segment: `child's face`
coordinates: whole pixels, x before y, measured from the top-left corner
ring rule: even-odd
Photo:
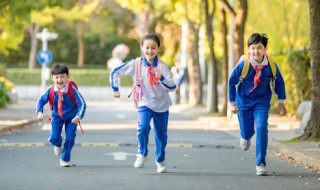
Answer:
[[[254,59],[255,60],[259,63],[262,63],[263,59],[264,54],[265,55],[267,48],[268,47],[263,47],[265,46],[261,43],[256,43],[258,44],[254,44],[250,45],[248,49],[250,54]]]
[[[141,49],[148,62],[152,62],[155,58],[156,57],[160,47],[158,45],[156,41],[155,43],[155,41],[151,39],[148,39],[144,41],[142,47],[141,45]]]
[[[52,75],[52,79],[54,83],[59,89],[63,89],[66,85],[69,78],[69,77],[70,76],[65,73],[62,74]]]

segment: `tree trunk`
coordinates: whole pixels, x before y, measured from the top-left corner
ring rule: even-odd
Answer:
[[[155,31],[155,27],[157,22],[156,21],[156,17],[154,13],[152,11],[148,10],[144,10],[136,14],[136,18],[137,32],[141,40],[143,36],[148,33],[154,33]],[[152,9],[152,5],[149,1],[148,5],[150,9]]]
[[[247,16],[247,8],[248,10],[247,0],[239,0],[239,2],[237,12],[235,19],[234,26],[234,35],[233,33],[234,40],[234,44],[233,48],[234,52],[234,60],[233,62],[235,67],[239,59],[244,53],[244,38],[245,24]]]
[[[191,44],[191,52],[192,50],[191,57],[191,61],[188,61],[188,70],[190,87],[189,92],[189,104],[193,106],[197,105],[202,104],[202,86],[200,73],[199,54],[199,35],[200,25],[189,22],[189,28],[193,35],[193,43],[189,43]]]
[[[212,113],[217,113],[218,111],[218,100],[217,81],[218,80],[217,73],[217,66],[215,54],[214,49],[214,42],[213,27],[212,25],[215,6],[215,0],[212,0],[213,6],[212,5],[212,10],[210,10],[208,0],[204,0],[205,9],[206,29],[207,38],[208,40],[210,53],[209,54],[210,61],[209,66],[208,84],[207,88],[208,92],[207,103],[208,111]]]
[[[223,104],[222,113],[225,117],[227,114],[228,94],[228,85],[227,87],[228,81],[228,49],[227,32],[226,13],[220,3],[219,10],[219,16],[220,20],[221,30],[223,45],[223,52],[222,69],[222,80],[223,98]]]
[[[40,30],[40,25],[33,23],[29,29],[29,31],[31,42],[29,57],[29,61],[28,66],[29,70],[35,68],[36,64],[36,57],[38,45],[38,41],[36,37],[36,35]]]
[[[85,58],[85,53],[84,36],[84,23],[80,22],[79,21],[76,25],[78,45],[78,60],[77,65],[78,67],[82,67],[84,66]]]
[[[319,113],[320,105],[320,82],[319,84],[320,78],[320,56],[319,52],[320,46],[320,13],[319,15],[320,9],[320,0],[309,0],[310,23],[310,34],[311,64],[312,79],[311,90],[311,100],[312,104],[311,113],[310,119],[304,131],[304,134],[299,137],[303,139],[314,138],[320,138],[320,111]]]
[[[237,14],[234,10],[226,0],[220,0],[220,2],[224,10],[234,18],[233,33],[233,37],[234,41],[233,50],[234,54],[233,61],[233,67],[236,65],[239,59],[244,53],[244,38],[245,24],[247,16],[247,8],[248,10],[247,0],[239,0],[239,2],[237,10]]]

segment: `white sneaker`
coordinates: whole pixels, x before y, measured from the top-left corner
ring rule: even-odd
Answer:
[[[137,168],[143,168],[144,166],[144,162],[148,161],[147,160],[147,157],[143,157],[141,154],[137,154],[137,158],[134,164],[134,167]]]
[[[251,143],[251,139],[250,138],[247,142],[245,139],[241,138],[240,139],[240,145],[242,149],[246,151],[247,150],[250,148]]]
[[[62,151],[62,147],[58,147],[54,146],[54,153],[56,156],[60,156]]]
[[[157,168],[157,173],[165,173],[166,171],[165,163],[163,162],[160,163],[156,162]]]
[[[62,151],[62,145],[64,141],[64,139],[62,136],[62,140],[61,147],[58,147],[54,146],[54,153],[56,156],[60,156]]]
[[[267,171],[265,166],[263,165],[259,165],[261,166],[256,166],[256,175],[259,176],[263,176],[268,174],[268,171]]]
[[[70,162],[66,162],[61,159],[60,160],[60,166],[63,167],[69,167],[73,166]]]

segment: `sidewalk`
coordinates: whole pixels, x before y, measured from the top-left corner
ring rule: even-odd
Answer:
[[[299,124],[299,121],[289,118],[270,115],[269,122],[269,155],[277,156],[295,164],[301,164],[315,171],[320,172],[320,142],[309,142],[309,141],[289,143],[283,143],[282,140],[289,140],[300,135],[298,128]],[[10,105],[5,109],[0,109],[0,136],[7,133],[17,130],[37,121],[35,111],[38,94],[31,90],[34,94],[27,93],[25,87],[20,89],[26,95],[23,97],[19,97],[18,103]],[[169,111],[183,114],[198,120],[208,125],[211,130],[222,130],[233,135],[239,139],[239,135],[238,122],[236,116],[231,119],[220,116],[206,113],[206,107],[190,107],[184,104],[182,105],[173,105]],[[101,100],[106,101],[108,96],[112,98],[112,94],[103,94],[108,91],[104,87],[98,88],[80,89],[85,91],[86,98],[90,100]],[[94,97],[93,94],[99,94],[99,97]],[[128,93],[131,89],[127,89]]]

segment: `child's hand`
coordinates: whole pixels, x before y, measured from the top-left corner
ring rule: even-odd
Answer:
[[[44,118],[43,113],[41,112],[39,112],[37,116],[39,121],[42,121]]]
[[[285,104],[280,103],[282,104],[278,104],[278,110],[280,114],[280,116],[283,116],[287,114],[287,111],[284,105]]]
[[[155,74],[158,80],[159,79],[160,81],[160,79],[162,76],[163,75],[159,72],[155,72],[157,73]]]
[[[75,124],[78,124],[80,122],[80,118],[77,116],[75,116],[72,120],[71,122]]]
[[[233,114],[237,114],[238,110],[238,107],[236,105],[232,105],[230,106],[230,110]]]
[[[114,93],[114,97],[116,98],[120,98],[120,93],[121,92],[117,91],[115,92]]]

